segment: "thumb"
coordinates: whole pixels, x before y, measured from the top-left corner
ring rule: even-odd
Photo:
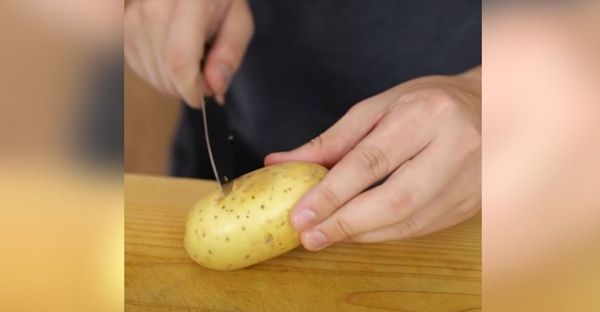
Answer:
[[[266,166],[281,162],[298,161],[314,162],[330,168],[359,143],[373,128],[383,114],[385,106],[381,105],[374,105],[368,101],[355,105],[337,122],[331,127],[319,136],[305,144],[295,149],[290,151],[274,153],[267,155],[264,162]]]
[[[214,40],[213,45],[208,53],[204,69],[205,80],[213,92],[218,103],[223,104],[223,96],[226,92],[233,75],[238,69],[242,62],[245,52],[254,32],[254,25],[252,15],[246,1],[236,0],[231,3],[231,6]]]

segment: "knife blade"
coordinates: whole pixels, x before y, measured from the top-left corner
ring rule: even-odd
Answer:
[[[210,135],[208,129],[208,122],[207,113],[208,109],[205,101],[203,97],[202,102],[202,115],[204,131],[205,141],[209,158],[211,165],[213,173],[218,184],[221,192],[226,196],[231,191],[233,184],[231,180],[230,182],[227,176],[223,176],[223,180],[219,173],[211,145]]]

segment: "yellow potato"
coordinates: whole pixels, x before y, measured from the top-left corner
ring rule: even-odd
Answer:
[[[184,242],[187,253],[199,264],[208,268],[220,270],[232,270],[242,268],[278,256],[300,245],[298,233],[289,226],[289,213],[299,199],[326,175],[327,169],[314,163],[290,162],[262,168],[235,179],[230,194],[224,195],[218,190],[208,194],[198,202],[188,215]]]

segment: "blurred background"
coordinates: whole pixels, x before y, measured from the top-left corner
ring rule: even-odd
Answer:
[[[157,175],[168,175],[168,160],[171,141],[182,104],[179,100],[159,94],[138,77],[129,67],[125,66],[124,76],[125,80],[124,110],[125,114],[124,159],[124,170],[128,173],[139,173]]]
[[[124,171],[130,173],[139,173],[157,175],[168,175],[168,160],[171,141],[182,104],[179,100],[162,95],[153,89],[135,74],[129,67],[125,65],[124,76],[125,95],[124,100],[124,113],[125,133],[124,140]],[[132,1],[124,0],[125,7]]]
[[[0,268],[0,311],[123,311],[123,194],[122,179],[123,157],[123,119],[122,2],[111,0],[76,1],[0,0],[0,241],[3,259]]]
[[[486,311],[600,311],[600,128],[600,9],[599,1],[538,1],[516,2],[486,1],[484,8],[483,43],[483,257],[483,306]]]

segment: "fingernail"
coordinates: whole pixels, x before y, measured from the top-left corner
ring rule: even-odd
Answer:
[[[315,221],[316,221],[317,217],[314,211],[310,210],[301,210],[293,215],[292,222],[292,226],[298,231],[300,231],[304,229],[310,225]]]
[[[217,103],[221,106],[223,106],[225,103],[225,99],[223,95],[221,94],[219,94],[214,97],[214,98]]]
[[[222,93],[225,93],[230,83],[232,72],[231,68],[228,64],[224,63],[221,63],[219,67],[219,71],[221,76],[222,82]]]
[[[328,240],[326,236],[320,231],[311,231],[305,235],[303,242],[305,247],[308,249],[312,250],[316,250],[321,248],[325,246],[328,242]]]

